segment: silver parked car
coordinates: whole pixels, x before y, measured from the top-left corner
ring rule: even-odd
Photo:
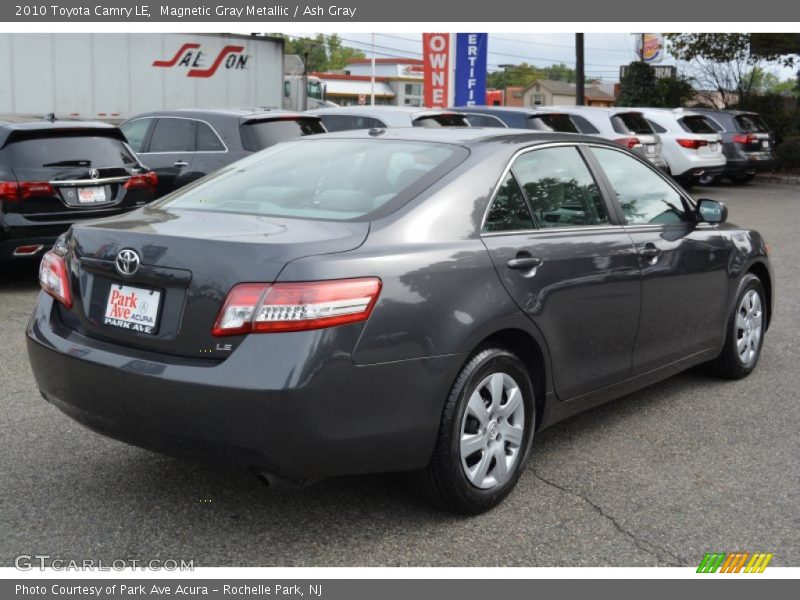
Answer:
[[[432,109],[417,107],[378,106],[351,106],[310,110],[305,113],[320,117],[328,132],[378,128],[411,127],[469,127],[470,125],[463,113],[444,109]]]
[[[662,143],[659,136],[638,109],[619,107],[554,106],[539,109],[543,112],[558,113],[581,117],[573,120],[579,132],[590,135],[594,135],[612,140],[628,148],[660,169],[668,172],[669,166],[662,153]]]

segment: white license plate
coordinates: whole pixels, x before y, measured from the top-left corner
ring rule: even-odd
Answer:
[[[152,290],[116,284],[112,284],[107,301],[103,324],[148,334],[152,334],[156,332],[160,302],[161,291]]]
[[[78,188],[78,201],[82,204],[88,204],[102,202],[106,201],[105,187],[87,187],[85,188]]]
[[[767,148],[769,148],[769,142],[767,140],[763,140],[762,143],[762,147],[766,149]]]
[[[646,147],[646,152],[649,154],[654,154],[656,151],[656,145],[654,144],[647,144]]]
[[[710,143],[709,146],[710,151],[715,152],[717,151],[719,147],[718,143]]]

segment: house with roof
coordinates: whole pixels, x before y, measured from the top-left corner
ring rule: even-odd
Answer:
[[[524,89],[522,93],[522,105],[527,107],[561,105],[576,105],[576,84],[555,80],[537,79]],[[601,88],[599,84],[585,84],[584,92],[585,96],[585,106],[613,106],[616,97]]]
[[[423,92],[423,61],[419,59],[401,58],[377,58],[375,62],[375,94],[376,104],[403,106],[422,106],[424,101]],[[372,88],[372,60],[368,58],[352,59],[340,73],[313,73],[325,84],[327,99],[343,106],[364,103],[369,104]]]

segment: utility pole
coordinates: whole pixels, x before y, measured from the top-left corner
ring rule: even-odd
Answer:
[[[641,33],[641,41],[640,58],[640,62],[644,63],[645,61],[645,33]]]
[[[507,94],[509,85],[508,76],[508,69],[516,66],[512,64],[501,64],[497,65],[503,69],[503,105],[506,106],[508,105],[507,100]]]
[[[376,69],[375,46],[375,35],[376,34],[372,33],[371,38],[372,46],[371,69],[371,98],[370,105],[373,106],[375,105],[375,91]]]
[[[584,56],[584,33],[575,33],[575,40],[576,62],[576,105],[581,106],[585,105],[585,92],[584,83],[585,79]]]

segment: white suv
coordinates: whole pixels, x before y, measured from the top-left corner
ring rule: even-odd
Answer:
[[[661,138],[663,146],[662,152],[669,165],[672,176],[686,188],[695,183],[711,183],[723,173],[726,163],[726,159],[723,153],[721,136],[704,115],[681,109],[640,109]]]

